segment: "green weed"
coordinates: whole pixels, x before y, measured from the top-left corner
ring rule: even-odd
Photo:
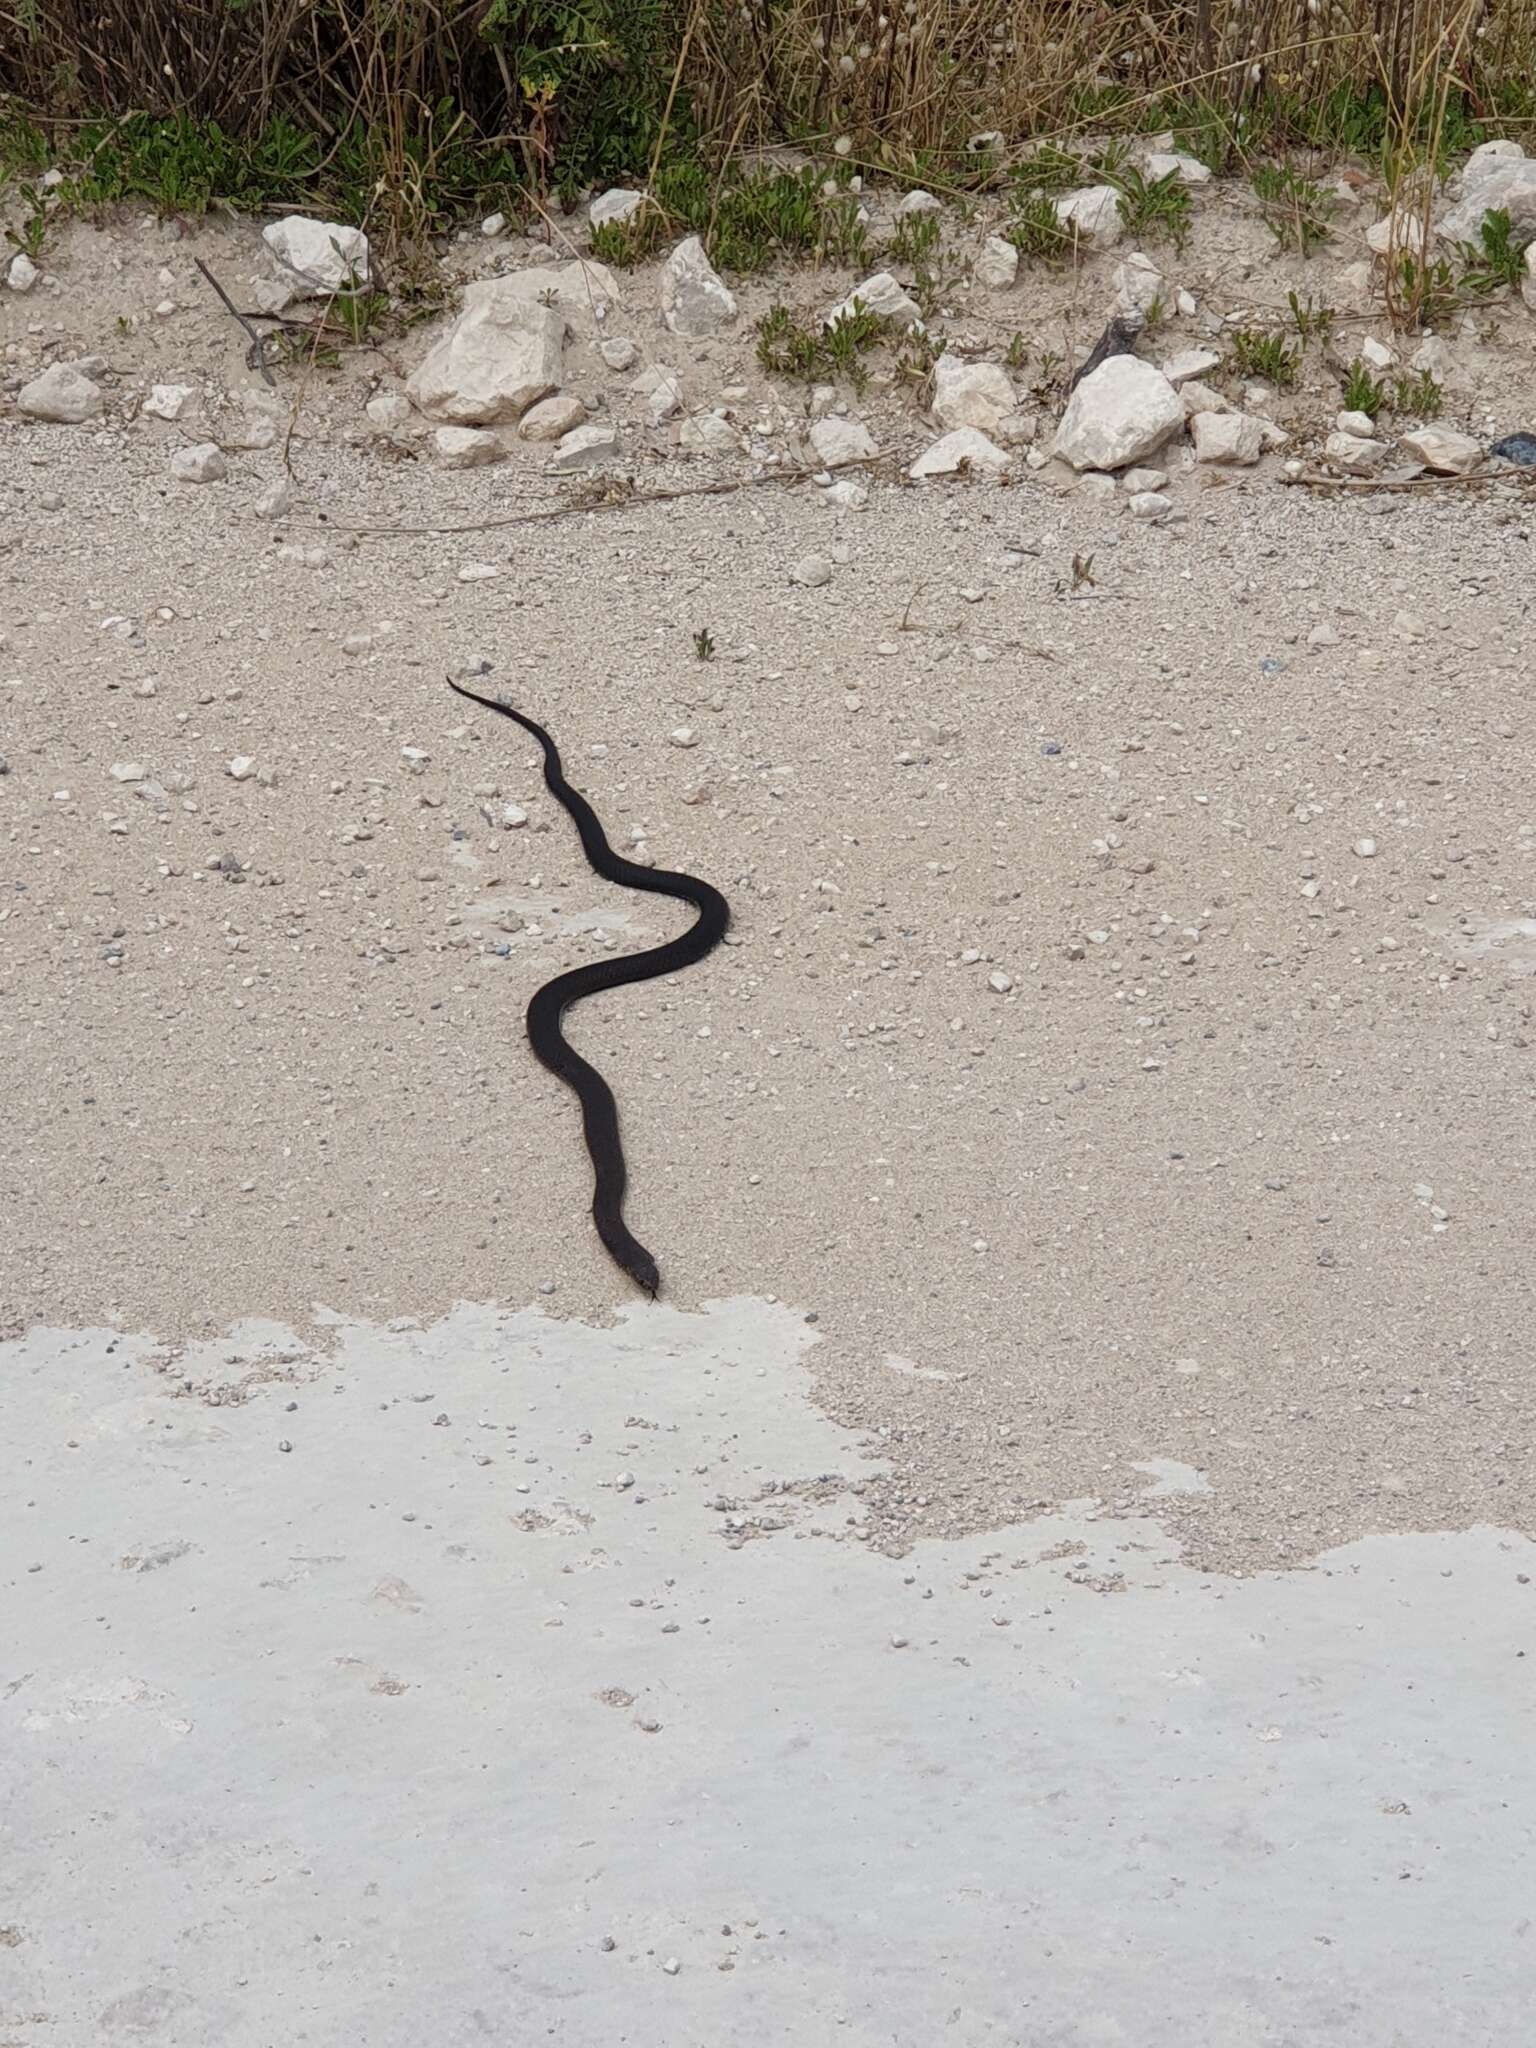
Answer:
[[[1100,165],[1106,180],[1117,188],[1121,213],[1126,232],[1141,241],[1165,236],[1178,250],[1184,248],[1190,229],[1192,209],[1191,192],[1176,169],[1150,181],[1132,165],[1108,169],[1108,153]]]
[[[1334,197],[1317,184],[1304,178],[1286,166],[1261,165],[1253,171],[1252,185],[1261,207],[1261,217],[1281,248],[1307,258],[1331,238],[1331,222],[1336,204]]]
[[[1397,414],[1427,421],[1438,417],[1443,409],[1443,389],[1428,372],[1398,373],[1394,380],[1393,395],[1393,409]]]
[[[4,238],[13,248],[34,262],[42,256],[49,225],[49,212],[45,196],[39,188],[23,188],[27,210],[18,229],[6,229]]]
[[[1313,341],[1325,343],[1331,333],[1337,317],[1335,309],[1316,303],[1309,293],[1304,302],[1293,289],[1287,296],[1292,323],[1303,346]]]
[[[1043,261],[1059,260],[1071,254],[1075,240],[1072,229],[1058,217],[1053,200],[1046,192],[1026,194],[1015,202],[1010,223],[1004,235],[1025,257]]]
[[[1395,303],[1402,326],[1414,329],[1443,326],[1454,312],[1458,299],[1457,282],[1446,258],[1422,259],[1407,251],[1399,251],[1396,265],[1395,288],[1389,295],[1389,303]]]
[[[1290,388],[1295,382],[1301,365],[1301,349],[1288,344],[1280,334],[1245,328],[1238,330],[1231,335],[1229,360],[1233,370],[1240,376],[1261,379],[1279,389]]]
[[[938,250],[941,231],[939,216],[932,211],[901,215],[883,253],[893,263],[909,267],[923,263]]]
[[[1351,364],[1345,380],[1343,399],[1344,409],[1365,414],[1374,420],[1387,407],[1389,394],[1386,386],[1374,376],[1363,360],[1357,357]]]
[[[1524,248],[1514,240],[1511,216],[1504,209],[1486,211],[1480,224],[1477,243],[1460,243],[1459,250],[1463,263],[1462,290],[1480,296],[1485,296],[1503,288],[1518,288],[1524,271]]]
[[[811,383],[842,378],[861,391],[867,382],[868,372],[864,357],[888,335],[890,323],[855,300],[853,308],[828,329],[802,322],[783,304],[775,304],[757,325],[756,356],[765,373]]]

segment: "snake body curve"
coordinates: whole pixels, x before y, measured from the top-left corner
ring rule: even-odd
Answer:
[[[589,864],[600,876],[630,888],[673,897],[691,903],[699,913],[693,926],[678,938],[638,954],[593,962],[562,973],[535,991],[526,1014],[527,1035],[536,1057],[577,1095],[582,1110],[584,1133],[594,1172],[593,1218],[599,1238],[617,1264],[654,1297],[660,1284],[656,1259],[630,1232],[621,1214],[628,1180],[615,1098],[605,1078],[571,1046],[562,1031],[562,1015],[573,1003],[603,991],[675,972],[702,960],[722,940],[729,923],[729,903],[712,885],[680,872],[642,866],[615,854],[591,805],[566,779],[557,745],[544,728],[509,705],[466,688],[449,677],[450,687],[462,696],[515,721],[540,742],[547,788],[573,819]]]

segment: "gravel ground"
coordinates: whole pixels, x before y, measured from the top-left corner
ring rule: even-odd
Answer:
[[[273,527],[250,512],[279,455],[232,456],[228,484],[174,485],[159,452],[106,434],[11,424],[0,431],[0,814],[8,857],[0,926],[0,1055],[7,1077],[5,1327],[109,1322],[171,1342],[215,1335],[243,1316],[435,1317],[462,1298],[604,1321],[627,1293],[593,1238],[575,1105],[527,1052],[520,1013],[538,982],[601,946],[652,943],[680,920],[591,876],[520,735],[448,694],[443,674],[478,662],[555,735],[615,841],[712,878],[733,902],[732,945],[684,977],[586,1004],[572,1033],[615,1082],[631,1155],[631,1216],[675,1305],[766,1295],[817,1319],[816,1397],[886,1461],[868,1500],[873,1543],[979,1531],[1073,1499],[1134,1506],[1152,1457],[1196,1467],[1211,1490],[1158,1503],[1197,1565],[1239,1570],[1296,1562],[1366,1531],[1533,1525],[1530,1154],[1536,838],[1529,644],[1531,502],[1511,489],[1321,499],[1261,477],[1190,492],[1187,524],[1149,530],[1050,485],[875,487],[868,510],[836,517],[807,486],[576,513],[547,524],[476,527],[519,509],[502,472],[450,475],[300,444],[296,513]],[[832,573],[809,589],[791,571],[814,551]]]

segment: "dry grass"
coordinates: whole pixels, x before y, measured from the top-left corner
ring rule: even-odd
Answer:
[[[1350,141],[1349,102],[1412,118],[1437,86],[1490,114],[1505,103],[1536,116],[1530,60],[1536,47],[1536,0],[1148,0],[1140,6],[1089,0],[740,0],[709,9],[697,89],[706,123],[721,131],[742,129],[744,111],[758,136],[798,134],[845,141],[855,159],[900,170],[913,160],[947,162],[960,174],[977,137],[999,131],[1007,150],[1025,138],[1182,121],[1231,151],[1263,139],[1278,118],[1314,126],[1319,140]],[[1330,100],[1338,105],[1337,137],[1326,137]]]
[[[138,111],[218,122],[233,136],[256,137],[281,120],[313,140],[321,169],[340,161],[387,243],[417,236],[460,184],[517,186],[540,202],[583,183],[645,177],[672,150],[725,162],[747,147],[784,141],[956,192],[993,177],[1034,139],[1167,127],[1217,168],[1296,143],[1372,157],[1400,180],[1463,139],[1477,120],[1536,131],[1536,0],[960,0],[17,0],[0,0],[0,69],[15,106],[62,118]]]

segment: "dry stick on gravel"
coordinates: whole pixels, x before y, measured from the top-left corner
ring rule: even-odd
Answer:
[[[266,384],[275,389],[277,385],[266,360],[266,345],[268,337],[262,336],[238,310],[220,283],[203,260],[197,257],[195,266],[213,289],[229,314],[242,328],[251,341],[250,362],[258,368]]]
[[[640,492],[588,501],[574,500],[541,509],[458,525],[357,525],[320,516],[318,522],[332,530],[365,536],[404,537],[473,533],[682,499],[723,495],[771,484],[794,485],[825,473],[819,467],[808,467],[737,479],[725,479],[702,485]],[[878,451],[872,456],[852,459],[839,466],[868,468],[887,459],[889,451]]]
[[[1336,477],[1312,474],[1282,479],[1288,486],[1353,493],[1372,492],[1407,492],[1438,489],[1511,485],[1526,489],[1536,486],[1536,474],[1522,474],[1517,471],[1491,471],[1460,475],[1430,475],[1408,478],[1384,479]]]

